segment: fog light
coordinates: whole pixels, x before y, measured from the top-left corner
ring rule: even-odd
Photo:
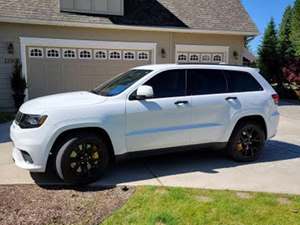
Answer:
[[[25,161],[26,162],[32,164],[33,164],[33,161],[30,155],[26,152],[21,150],[21,153]]]

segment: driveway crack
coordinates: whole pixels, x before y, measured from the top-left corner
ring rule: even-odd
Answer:
[[[151,167],[145,162],[144,161],[144,165],[146,168],[151,174],[158,182],[160,186],[164,186],[164,185],[157,174],[153,171]]]

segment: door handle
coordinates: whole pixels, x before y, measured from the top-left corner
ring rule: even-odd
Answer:
[[[186,105],[190,102],[186,101],[178,101],[173,104],[180,106]]]
[[[224,99],[227,101],[234,100],[236,100],[239,98],[235,97],[228,97]]]

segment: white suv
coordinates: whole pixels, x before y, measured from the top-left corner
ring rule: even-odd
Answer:
[[[149,65],[135,68],[114,78],[89,92],[77,92],[61,94],[38,98],[27,102],[21,106],[16,118],[11,127],[11,138],[13,142],[13,157],[17,166],[35,172],[46,172],[46,168],[54,168],[61,179],[70,183],[89,183],[98,178],[107,168],[112,161],[124,156],[140,155],[142,153],[163,153],[185,146],[184,150],[194,147],[205,146],[226,147],[228,153],[234,160],[243,161],[252,161],[257,159],[263,150],[265,141],[276,134],[279,119],[278,106],[279,97],[273,89],[255,69],[235,66],[215,65]]]

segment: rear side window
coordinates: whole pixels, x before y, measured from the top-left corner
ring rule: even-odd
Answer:
[[[227,84],[223,71],[219,70],[201,69],[194,69],[192,70],[188,70],[189,80],[189,89],[192,95],[198,95],[215,94],[226,93],[227,91]]]
[[[186,75],[185,70],[169,70],[171,71],[166,71],[159,74],[154,77],[144,84],[152,87],[154,92],[154,98],[163,98],[172,97],[185,96],[186,94]]]
[[[229,92],[247,92],[262,91],[263,89],[261,85],[260,85],[252,75],[246,72],[236,71],[225,71],[227,77],[229,89]]]

